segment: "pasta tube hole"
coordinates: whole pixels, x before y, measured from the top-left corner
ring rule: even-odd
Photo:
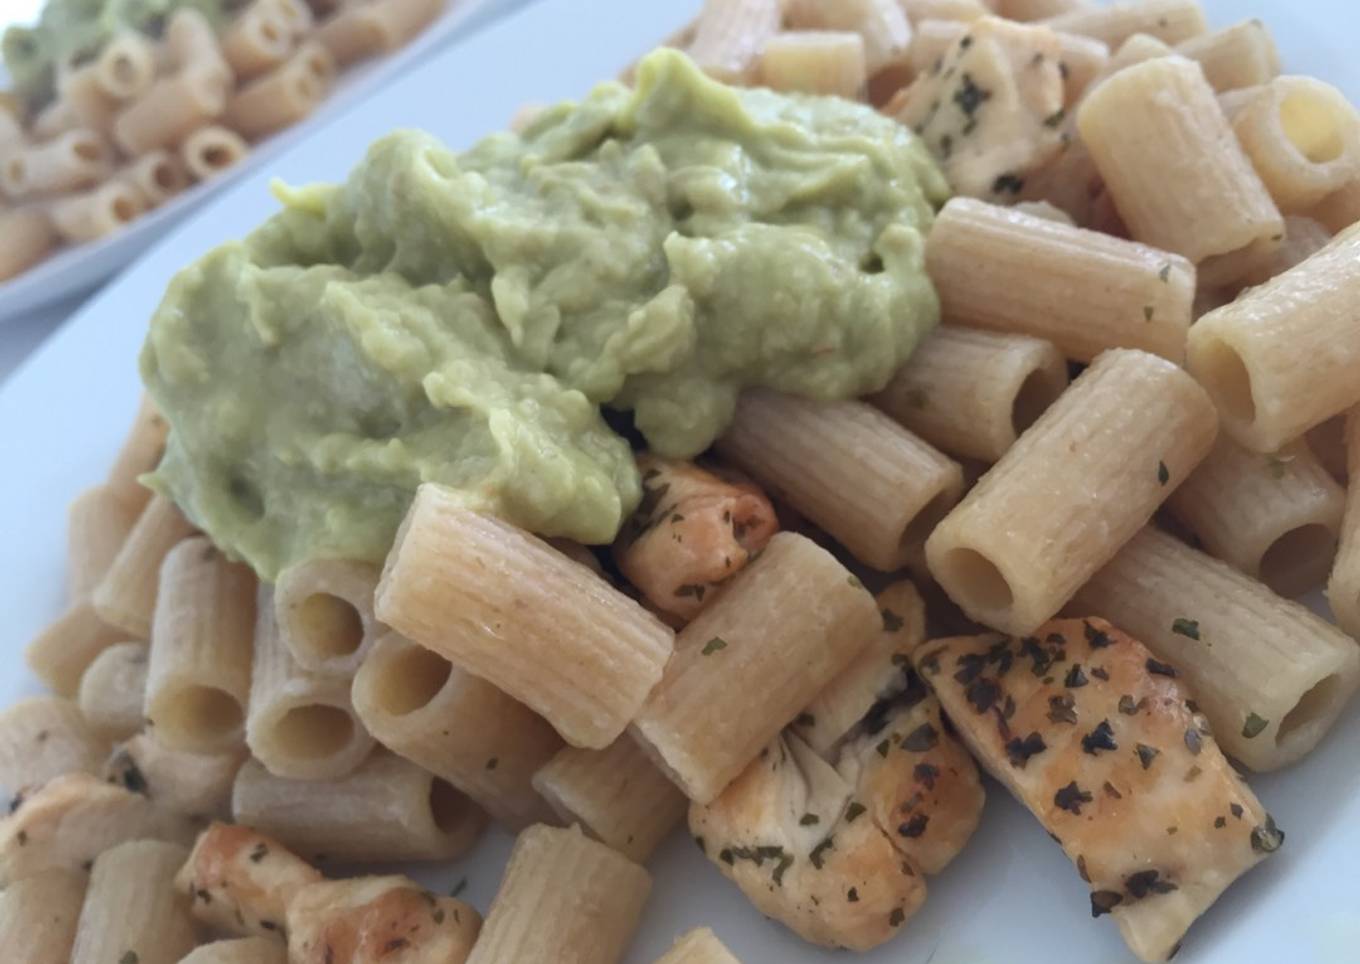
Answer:
[[[944,572],[939,575],[947,579],[956,592],[966,596],[972,608],[993,612],[1007,609],[1014,603],[1014,595],[1008,581],[995,564],[980,552],[970,548],[958,548],[950,551],[941,562]]]
[[[167,192],[172,192],[177,190],[182,186],[178,170],[169,160],[162,160],[152,166],[151,175],[152,181],[158,188]]]
[[[1213,340],[1206,348],[1200,373],[1202,382],[1214,398],[1217,405],[1231,416],[1243,422],[1254,421],[1256,414],[1250,375],[1244,362],[1235,350],[1221,340]]]
[[[126,223],[134,219],[138,212],[138,206],[134,200],[129,197],[120,195],[113,198],[109,206],[109,212],[111,219],[120,223]]]
[[[153,716],[158,726],[184,734],[197,744],[208,744],[220,741],[223,735],[238,731],[243,722],[244,712],[237,699],[224,691],[211,686],[191,685],[173,691],[154,708]]]
[[[1336,550],[1337,536],[1327,525],[1312,523],[1289,530],[1274,541],[1263,555],[1260,566],[1260,580],[1282,596],[1293,596],[1305,592],[1322,582],[1326,577]]]
[[[273,17],[258,17],[255,21],[254,32],[261,46],[273,53],[280,56],[287,52],[291,32],[281,20]]]
[[[468,798],[447,782],[436,777],[431,783],[429,794],[429,806],[432,819],[440,831],[446,834],[455,833],[465,825],[471,804]]]
[[[1042,370],[1035,370],[1025,379],[1015,397],[1012,408],[1012,424],[1017,438],[1033,425],[1062,392],[1062,385],[1057,383]]]
[[[338,597],[327,593],[315,593],[305,599],[298,608],[295,626],[302,644],[313,653],[323,658],[347,657],[358,650],[364,638],[364,628],[361,616],[352,604]]]
[[[221,169],[227,167],[233,162],[235,155],[230,149],[222,145],[210,145],[203,150],[201,157],[206,166],[213,169]]]
[[[288,710],[276,725],[276,736],[279,743],[293,757],[311,759],[332,756],[345,748],[353,740],[354,724],[349,715],[337,707],[321,704],[298,705]]]
[[[388,661],[379,677],[376,693],[377,700],[384,711],[397,716],[406,715],[428,705],[447,683],[452,671],[451,663],[438,654],[419,646],[412,646],[403,650]]]
[[[1323,164],[1336,160],[1345,152],[1345,144],[1342,132],[1347,119],[1339,114],[1339,106],[1317,91],[1299,87],[1291,91],[1280,100],[1278,113],[1281,129],[1292,145],[1312,163]]]
[[[1275,737],[1277,745],[1284,744],[1292,734],[1313,724],[1330,718],[1341,686],[1341,679],[1334,674],[1324,678],[1308,690],[1294,707],[1289,711],[1281,722]]]

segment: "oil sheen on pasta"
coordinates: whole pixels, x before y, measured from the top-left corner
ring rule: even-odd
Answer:
[[[291,562],[321,556],[381,561],[418,483],[435,480],[461,492],[471,505],[543,535],[607,543],[639,500],[640,486],[629,445],[604,423],[601,405],[630,410],[649,445],[664,456],[688,457],[704,451],[729,422],[740,389],[756,385],[817,398],[845,398],[880,389],[938,319],[938,303],[923,266],[923,235],[947,192],[943,178],[910,130],[851,102],[735,90],[708,80],[681,54],[663,50],[641,63],[636,91],[611,82],[582,101],[548,110],[523,135],[499,134],[458,155],[423,133],[401,132],[378,141],[344,184],[277,190],[285,208],[245,239],[219,247],[176,277],[153,320],[142,358],[143,378],[172,425],[166,456],[151,481],[226,549],[270,579]]]

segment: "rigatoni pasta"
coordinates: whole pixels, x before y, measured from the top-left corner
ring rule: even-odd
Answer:
[[[124,503],[141,511],[151,499],[152,491],[138,481],[141,475],[152,471],[159,462],[163,453],[168,432],[168,423],[159,412],[150,397],[144,394],[141,399],[131,427],[116,457],[106,483],[109,489]]]
[[[1194,37],[1179,44],[1176,51],[1200,64],[1209,83],[1219,92],[1266,84],[1280,73],[1280,58],[1271,34],[1259,19],[1250,19],[1219,31]]]
[[[44,696],[27,698],[0,711],[0,786],[15,792],[26,787],[34,787],[63,774],[74,772],[97,773],[107,747],[85,720],[74,702],[58,697]]]
[[[34,639],[25,649],[24,658],[30,669],[55,693],[64,697],[76,697],[83,672],[105,648],[130,638],[125,631],[108,625],[101,619],[89,601],[76,603]]]
[[[160,564],[173,547],[192,533],[192,527],[170,500],[156,495],[147,504],[91,598],[95,610],[104,622],[125,632],[132,639],[149,639],[159,586]]]
[[[856,99],[862,95],[868,80],[864,40],[859,34],[847,31],[798,31],[778,34],[766,43],[761,53],[758,74],[762,85],[781,91],[828,95]]]
[[[117,492],[110,484],[90,488],[77,497],[68,510],[67,556],[68,560],[68,588],[71,598],[78,601],[87,599],[106,574],[136,522],[139,514],[138,508],[121,501]]]
[[[1356,639],[1360,641],[1360,415],[1353,411],[1347,419],[1345,428],[1350,482],[1339,550],[1327,589],[1328,600],[1339,624]]]
[[[52,195],[91,187],[108,176],[112,168],[112,154],[107,144],[97,132],[82,128],[75,128],[59,133],[51,139],[31,146],[21,151],[7,154],[0,165],[0,188],[10,197],[20,199]]]
[[[227,103],[223,119],[225,124],[249,139],[258,139],[297,122],[311,113],[327,93],[334,70],[334,59],[324,46],[310,42],[277,68],[259,77],[240,89]]]
[[[120,170],[114,177],[135,190],[144,209],[154,208],[187,188],[190,184],[188,171],[178,156],[162,150],[156,150],[143,155]]]
[[[342,560],[316,559],[297,564],[281,572],[274,588],[274,606],[280,637],[295,661],[306,670],[338,676],[353,676],[381,630],[373,613],[373,597],[380,572],[371,565]]]
[[[999,15],[1016,21],[1028,21],[1041,20],[1090,7],[1090,0],[997,0],[994,4]]]
[[[1204,13],[1197,0],[1120,0],[1110,5],[1083,4],[1075,9],[1043,19],[1043,23],[1057,31],[1076,33],[1101,40],[1115,50],[1134,34],[1147,34],[1169,44],[1176,44],[1206,33],[1208,28]]]
[[[69,961],[88,881],[87,873],[78,870],[52,869],[12,882],[0,892],[0,948],[4,948],[7,960],[20,964],[65,964]]]
[[[159,841],[139,840],[118,845],[95,859],[79,921],[70,964],[106,964],[111,961],[141,964],[177,964],[197,943],[194,922],[188,911],[188,900],[172,888],[173,878],[189,853],[183,846]]]
[[[181,7],[172,13],[166,25],[165,44],[175,67],[180,70],[191,68],[217,74],[228,84],[234,84],[235,76],[225,57],[212,24],[202,12],[191,7]]]
[[[99,654],[83,674],[76,702],[86,721],[101,738],[110,742],[129,738],[141,728],[143,721],[143,702],[148,664],[147,647],[144,643],[128,642],[113,645]]]
[[[219,174],[243,160],[249,152],[249,146],[239,134],[221,125],[209,125],[189,134],[180,146],[179,155],[184,166],[197,180],[207,180]]]
[[[1346,438],[1347,426],[1347,414],[1341,414],[1333,417],[1313,428],[1304,437],[1305,441],[1312,453],[1339,484],[1346,486],[1349,480],[1347,442]]]
[[[89,191],[63,197],[52,204],[50,210],[52,222],[60,236],[69,243],[81,243],[95,241],[117,231],[141,214],[143,210],[140,194],[130,186],[118,180],[111,180]]]
[[[124,30],[111,37],[103,47],[93,64],[96,78],[101,87],[110,97],[120,101],[130,100],[140,95],[151,85],[155,74],[156,62],[156,52],[150,39],[136,31]]]
[[[1360,685],[1360,648],[1347,636],[1299,604],[1281,598],[1229,566],[1192,549],[1168,535],[1150,527],[1136,536],[1078,593],[1071,606],[1072,612],[1101,613],[1141,640],[1153,654],[1183,676],[1225,750],[1252,770],[1271,770],[1296,761],[1319,743]]]
[[[290,23],[274,4],[256,0],[234,18],[220,36],[222,53],[237,78],[247,80],[281,65],[294,48],[295,33]]]
[[[785,4],[785,16],[789,26],[797,30],[856,31],[863,40],[867,73],[872,75],[903,62],[912,34],[911,27],[900,0],[840,0],[834,4],[815,0],[789,0]]]
[[[971,618],[1011,633],[1028,634],[1056,613],[1073,593],[1149,520],[1152,514],[1212,449],[1218,421],[1208,396],[1185,372],[1161,358],[1139,351],[1115,350],[1102,354],[935,529],[925,547],[930,571],[949,595]]]
[[[113,138],[122,150],[131,155],[138,155],[154,149],[171,148],[190,132],[210,122],[221,114],[227,105],[229,81],[220,71],[209,66],[201,69],[190,67],[161,78],[120,112],[114,122]]]

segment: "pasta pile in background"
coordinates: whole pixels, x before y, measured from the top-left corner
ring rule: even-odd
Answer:
[[[0,281],[19,275],[63,245],[94,241],[114,232],[199,181],[207,180],[239,162],[256,142],[307,117],[329,93],[337,71],[365,58],[390,52],[407,43],[437,17],[448,0],[253,0],[234,13],[219,33],[199,10],[184,6],[167,18],[159,37],[124,29],[82,62],[58,65],[55,98],[32,117],[25,117],[16,98],[0,105]]]
[[[956,189],[928,237],[925,258],[945,321],[878,395],[824,403],[752,390],[703,466],[639,455],[644,501],[607,553],[533,537],[429,483],[418,490],[383,570],[337,559],[303,562],[264,586],[135,480],[158,463],[168,427],[145,403],[108,479],[71,507],[71,609],[28,648],[28,663],[53,691],[0,714],[0,783],[19,792],[0,833],[0,945],[82,963],[100,946],[139,964],[168,962],[424,960],[604,964],[621,960],[649,896],[648,857],[680,825],[759,910],[813,943],[861,950],[912,937],[910,918],[977,828],[986,800],[979,765],[1030,809],[1089,885],[1092,916],[1110,915],[1140,960],[1165,961],[1220,893],[1285,839],[1231,763],[1259,773],[1296,763],[1320,743],[1360,685],[1360,227],[1360,117],[1336,90],[1311,78],[1282,76],[1269,33],[1255,20],[1212,33],[1193,0],[1149,0],[1097,7],[1069,0],[812,0],[712,0],[678,43],[721,79],[872,100],[925,137]],[[469,849],[491,819],[520,834],[487,916],[397,876],[326,879],[322,871],[380,861],[451,860]],[[683,936],[667,964],[735,962],[709,930]],[[1339,628],[1289,598],[1324,584]]]

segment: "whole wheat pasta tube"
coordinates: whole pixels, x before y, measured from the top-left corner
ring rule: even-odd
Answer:
[[[467,964],[498,964],[513,960],[517,964],[613,964],[620,960],[636,928],[652,885],[648,872],[610,848],[584,836],[578,828],[560,829],[537,825],[522,832],[516,842],[498,892]]]
[[[183,165],[196,181],[208,180],[242,161],[249,152],[249,144],[235,131],[219,125],[210,125],[190,133],[179,147],[179,156]]]
[[[137,97],[150,87],[156,72],[156,53],[152,42],[145,36],[134,31],[124,30],[116,34],[107,41],[94,62],[95,74],[102,89],[111,97],[120,101],[127,101]]]
[[[1360,115],[1339,90],[1311,77],[1285,76],[1275,78],[1241,106],[1232,119],[1233,131],[1282,212],[1304,212],[1360,175]]]
[[[169,499],[156,495],[148,502],[108,570],[91,597],[96,613],[109,625],[122,630],[132,639],[150,639],[158,590],[161,563],[170,550],[194,531],[192,527]]]
[[[1051,341],[1070,358],[1088,362],[1108,348],[1138,348],[1179,362],[1183,359],[1197,275],[1186,259],[1165,251],[968,198],[953,198],[940,213],[927,241],[926,266],[939,294],[945,322],[1026,335]]]
[[[95,189],[61,198],[53,203],[50,210],[53,223],[59,233],[66,241],[77,244],[94,241],[120,230],[142,213],[144,209],[139,192],[120,180],[111,180]]]
[[[141,840],[122,844],[96,857],[80,918],[70,964],[106,964],[112,962],[134,964],[175,964],[196,946],[196,932],[186,899],[172,887],[174,876],[189,854],[183,846],[159,841]]]
[[[1356,639],[1360,641],[1360,414],[1352,412],[1346,421],[1346,435],[1350,484],[1340,546],[1327,589],[1328,600],[1339,624]]]
[[[233,783],[246,755],[243,749],[219,754],[207,755],[171,750],[159,742],[152,731],[142,731],[116,748],[105,765],[104,772],[107,780],[147,794],[159,806],[175,812],[201,817],[229,818]]]
[[[74,702],[60,697],[42,696],[25,699],[0,711],[0,786],[14,792],[41,784],[62,774],[78,771],[96,773],[108,747],[86,722]]]
[[[785,20],[793,30],[816,30],[855,31],[863,39],[867,72],[871,75],[903,62],[912,36],[911,25],[899,0],[839,0],[833,4],[815,0],[789,0],[785,4]]]
[[[645,864],[658,845],[683,821],[689,801],[664,773],[659,770],[636,741],[625,734],[604,750],[563,749],[533,776],[533,785],[567,825],[578,821],[587,832],[639,864]]]
[[[50,140],[30,146],[22,151],[8,153],[0,167],[0,186],[10,197],[18,199],[63,193],[90,187],[107,177],[112,168],[112,154],[106,142],[97,132],[82,127],[62,132]]]
[[[301,780],[337,779],[356,769],[373,749],[374,741],[353,712],[347,679],[309,673],[298,666],[286,649],[278,633],[271,590],[262,584],[257,599],[253,667],[246,723],[246,741],[253,755],[276,776]]]
[[[1076,123],[1120,214],[1135,239],[1184,255],[1197,263],[1259,245],[1278,243],[1283,237],[1283,217],[1234,137],[1199,64],[1182,57],[1162,57],[1129,67],[1098,86],[1082,101]]]
[[[5,237],[5,244],[0,245],[0,283],[20,274],[42,261],[55,247],[59,239],[46,208],[30,206],[0,211],[0,236]],[[0,171],[4,170],[6,162],[0,161]],[[0,188],[3,188],[3,175],[0,175]]]
[[[69,961],[88,880],[85,872],[65,869],[51,869],[14,882],[0,892],[0,947],[4,948],[7,960],[20,964],[65,964]]]
[[[302,0],[256,0],[260,5],[270,9],[287,25],[295,40],[301,40],[310,34],[314,26],[314,17],[311,7]]]
[[[1360,178],[1357,178],[1330,195],[1312,209],[1309,215],[1335,233],[1343,231],[1360,220]]]
[[[228,87],[234,86],[235,76],[223,53],[215,31],[206,16],[199,10],[189,7],[181,7],[172,14],[166,27],[165,40],[173,66],[180,71],[188,68],[217,74]]]
[[[0,103],[0,150],[7,151],[25,144],[26,139],[24,128],[16,109],[7,103]]]
[[[231,801],[235,820],[274,837],[308,859],[348,862],[451,860],[469,850],[486,826],[486,814],[448,783],[394,754],[378,751],[349,775],[333,780],[290,780],[271,775],[258,760],[248,760],[237,775]]]
[[[210,754],[227,752],[239,747],[244,739],[246,706],[251,686],[255,582],[253,574],[243,565],[227,561],[204,536],[184,540],[168,553],[161,568],[160,588],[153,623],[144,709],[147,720],[156,728],[157,738],[171,749]]]
[[[144,208],[150,209],[160,205],[189,186],[189,174],[184,164],[177,155],[161,150],[154,150],[132,161],[116,175],[117,179],[136,190]]]
[[[222,53],[238,80],[244,82],[276,68],[285,61],[294,48],[296,35],[291,25],[282,13],[266,0],[257,0],[243,10],[219,35]]]
[[[1093,90],[1114,74],[1128,67],[1161,57],[1172,56],[1174,52],[1171,46],[1153,36],[1141,32],[1131,36],[1114,50],[1100,73],[1091,80],[1090,85]]]
[[[706,72],[724,82],[737,83],[749,78],[766,43],[780,31],[784,19],[780,0],[705,0],[693,37],[686,52]]]
[[[1188,339],[1188,368],[1215,400],[1226,431],[1245,446],[1261,452],[1273,451],[1324,421],[1360,403],[1360,331],[1354,309],[1360,288],[1360,229],[1351,228],[1302,263],[1198,320]]]
[[[77,701],[80,711],[92,729],[105,741],[125,740],[141,729],[143,722],[142,710],[148,664],[147,647],[144,643],[128,642],[113,645],[98,655],[83,675]]]
[[[950,455],[995,462],[1014,444],[1017,438],[1059,397],[1069,384],[1065,358],[1052,343],[1023,335],[996,333],[945,324],[925,340],[883,390],[869,400],[907,428]]]
[[[972,21],[992,13],[991,6],[988,0],[896,0],[913,25],[929,20],[954,20],[960,22]],[[817,0],[811,0],[815,6]],[[824,4],[829,7],[835,4]]]
[[[1210,84],[1219,92],[1266,84],[1280,73],[1280,58],[1271,34],[1259,19],[1250,19],[1216,32],[1195,37],[1180,43],[1176,48],[1177,52],[1200,63]]]
[[[1262,582],[1281,595],[1294,596],[1323,584],[1334,559],[1346,495],[1301,439],[1268,456],[1245,449],[1225,435],[1220,437],[1211,453],[1167,502],[1178,520],[1195,534],[1209,553]]]
[[[381,630],[373,613],[373,598],[380,572],[371,565],[343,560],[317,559],[297,564],[281,572],[275,586],[274,605],[281,639],[298,665],[309,671],[352,678]]]
[[[1026,22],[1045,19],[1074,11],[1087,9],[1092,5],[1089,0],[998,0],[995,4],[998,15],[1009,19]]]
[[[1170,44],[1177,44],[1207,32],[1208,28],[1204,13],[1197,0],[1121,0],[1108,6],[1089,4],[1067,12],[1046,18],[1042,22],[1057,31],[1070,32],[1092,37],[1108,44],[1113,51],[1134,34],[1144,33]]]
[[[114,122],[113,137],[118,146],[128,154],[136,156],[158,148],[171,148],[191,132],[220,116],[226,107],[230,91],[228,79],[210,65],[204,68],[188,67],[159,79],[144,93],[120,112]]]
[[[139,476],[154,470],[163,455],[169,424],[156,408],[149,396],[143,394],[131,426],[110,471],[106,484],[122,501],[141,512],[152,498],[152,491],[140,483]]]
[[[89,601],[79,601],[35,638],[24,651],[25,662],[40,679],[59,696],[76,697],[82,675],[98,654],[111,645],[127,640],[128,633],[108,625],[100,618]]]
[[[1240,281],[1245,285],[1259,285],[1296,266],[1321,250],[1330,242],[1333,235],[1324,225],[1309,217],[1290,215],[1285,217],[1285,237],[1282,243],[1263,257],[1257,259],[1254,265],[1241,276]]]
[[[723,456],[831,534],[865,564],[886,572],[903,566],[913,544],[920,543],[963,493],[961,467],[871,406],[858,401],[818,402],[762,390],[744,392],[730,427],[716,444]]]
[[[200,946],[181,959],[180,964],[287,964],[287,948],[276,939],[269,937],[250,937],[214,941]]]
[[[106,135],[111,129],[113,120],[122,105],[122,100],[111,95],[100,82],[97,63],[89,63],[59,78],[59,96],[69,105],[69,109],[81,127]]]
[[[733,956],[709,928],[696,928],[677,939],[672,949],[656,961],[655,964],[742,964],[737,958]]]
[[[852,99],[862,99],[868,79],[863,38],[857,33],[846,31],[802,31],[777,34],[767,42],[761,53],[758,72],[760,83],[774,90],[836,96]]]
[[[673,633],[656,618],[598,576],[527,533],[463,507],[455,494],[436,485],[421,485],[397,536],[375,596],[375,613],[380,621],[490,682],[540,714],[572,745],[601,749],[619,736],[660,678],[673,646]]]
[[[42,141],[50,140],[65,132],[76,129],[81,125],[70,101],[63,98],[58,98],[50,103],[33,118],[30,128],[32,135]]]
[[[512,829],[552,820],[552,811],[531,785],[532,775],[549,761],[562,746],[562,739],[547,722],[488,682],[456,668],[442,656],[390,632],[374,643],[354,679],[351,698],[360,720],[381,744],[452,784]]]
[[[1343,414],[1332,418],[1310,430],[1305,436],[1305,440],[1311,452],[1336,481],[1343,486],[1347,486],[1350,476],[1347,460],[1348,459],[1346,433],[1347,415]]]
[[[751,563],[680,634],[665,675],[633,722],[632,733],[693,801],[709,803],[743,770],[750,760],[870,643],[882,620],[871,596],[829,553],[801,535],[779,532],[758,559]]]
[[[299,121],[311,113],[325,96],[334,72],[334,61],[324,47],[316,43],[308,43],[277,69],[260,77],[238,91],[228,103],[224,117],[224,123],[251,140],[256,140]]]
[[[137,508],[122,502],[112,486],[103,485],[87,489],[72,503],[68,511],[68,585],[71,599],[86,600],[108,571],[140,515]]]
[[[1142,641],[1156,657],[1169,663],[1186,681],[1224,750],[1253,770],[1270,770],[1298,760],[1317,745],[1360,685],[1360,646],[1302,606],[1281,598],[1229,566],[1188,547],[1172,537],[1149,527],[1133,538],[1077,595],[1070,606],[1073,612],[1100,612]]]
[[[1147,353],[1119,349],[1102,354],[941,523],[925,545],[929,569],[951,598],[973,619],[1012,634],[1030,633],[1054,615],[1079,587],[1128,540],[1212,449],[1217,419],[1208,396],[1182,369]]]

